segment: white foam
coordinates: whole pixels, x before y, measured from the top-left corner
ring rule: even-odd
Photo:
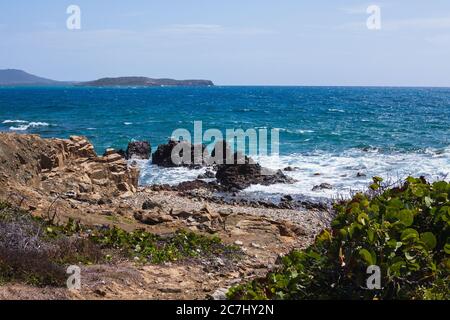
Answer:
[[[127,125],[131,125],[134,123],[130,122],[125,122],[122,124],[129,126]]]
[[[157,166],[152,164],[150,160],[133,160],[136,161],[140,169],[140,179],[139,183],[142,185],[159,185],[161,184],[176,185],[182,182],[195,180],[199,175],[206,172],[206,168],[196,169],[191,169],[183,167],[167,168]]]
[[[422,152],[400,153],[383,153],[375,148],[367,150],[353,149],[337,154],[332,154],[324,152],[319,152],[308,154],[297,154],[286,156],[276,156],[252,157],[263,166],[274,170],[283,169],[289,166],[296,170],[283,172],[298,181],[293,184],[276,184],[268,186],[253,185],[244,191],[248,193],[284,194],[299,195],[317,198],[323,197],[328,198],[347,197],[356,191],[362,191],[367,190],[373,176],[380,176],[388,180],[396,181],[411,176],[424,176],[431,181],[450,177],[450,147],[441,150],[429,149]],[[191,170],[187,168],[163,168],[152,165],[150,161],[138,160],[141,171],[140,183],[144,185],[161,184],[175,185],[181,182],[193,180],[200,174],[204,173],[206,169]],[[325,183],[332,184],[333,189],[311,190],[315,186]],[[358,173],[366,175],[358,177]]]
[[[5,120],[1,123],[5,124],[16,123],[28,123],[28,121],[22,120]]]
[[[13,126],[9,128],[10,130],[15,131],[25,131],[29,129],[30,128],[42,127],[46,127],[50,125],[49,124],[45,122],[31,122],[27,124],[20,125],[16,127]]]
[[[269,186],[254,185],[244,191],[249,192],[291,194],[295,194],[314,197],[325,197],[348,196],[356,191],[366,190],[373,176],[380,176],[388,180],[396,181],[410,176],[424,176],[430,180],[443,179],[450,176],[450,147],[442,150],[429,149],[419,153],[398,153],[388,154],[382,153],[375,149],[365,151],[354,149],[335,155],[327,153],[318,153],[307,155],[275,156],[254,158],[264,166],[276,170],[290,166],[298,169],[283,173],[299,181],[293,184],[277,184]],[[327,189],[312,191],[313,187],[327,182],[332,185],[333,189]],[[357,176],[359,172],[366,176]]]

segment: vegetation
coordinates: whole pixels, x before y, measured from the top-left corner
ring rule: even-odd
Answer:
[[[70,264],[98,262],[101,258],[101,253],[98,247],[89,240],[78,237],[51,237],[51,227],[46,221],[34,217],[27,212],[13,207],[9,204],[0,202],[0,283],[18,281],[37,286],[43,286],[47,285],[58,286],[64,285],[67,277],[64,266]]]
[[[144,230],[136,230],[132,232],[127,232],[114,226],[112,229],[99,230],[93,233],[91,237],[96,243],[100,244],[104,247],[118,249],[126,255],[131,257],[135,260],[145,263],[149,262],[154,263],[159,263],[178,260],[191,257],[206,257],[226,255],[232,257],[237,254],[239,249],[234,246],[225,246],[218,237],[207,237],[191,232],[180,230],[173,234],[168,235],[164,237],[149,233]]]
[[[117,227],[108,227],[90,228],[70,219],[65,225],[56,225],[52,221],[34,217],[28,212],[19,209],[5,203],[0,202],[0,283],[16,281],[38,286],[64,286],[67,278],[66,267],[73,264],[90,264],[111,261],[115,257],[131,258],[135,261],[142,263],[160,263],[190,258],[207,258],[221,256],[234,259],[240,251],[237,247],[224,245],[218,237],[208,237],[181,230],[163,237],[141,230],[130,232],[125,231]]]
[[[430,184],[423,179],[409,178],[399,186],[391,188],[383,187],[382,178],[375,177],[368,194],[357,193],[352,200],[335,205],[336,217],[332,223],[331,229],[323,231],[316,239],[315,243],[304,251],[294,251],[281,259],[281,266],[278,271],[268,274],[265,278],[232,288],[228,293],[228,298],[239,299],[450,299],[450,282],[449,278],[450,262],[450,183],[441,181]],[[372,265],[379,266],[381,273],[381,288],[377,290],[367,288],[367,280],[371,275],[367,268]]]

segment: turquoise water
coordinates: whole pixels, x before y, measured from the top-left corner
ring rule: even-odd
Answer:
[[[185,128],[193,132],[193,122],[202,120],[204,130],[211,128],[225,129],[276,128],[280,129],[280,156],[258,159],[267,166],[277,168],[289,165],[298,166],[299,170],[289,174],[301,181],[291,186],[251,187],[248,192],[263,192],[298,193],[320,196],[326,196],[365,186],[370,176],[376,174],[393,178],[400,177],[410,174],[422,174],[432,177],[444,176],[450,172],[450,89],[438,88],[358,88],[336,87],[252,87],[104,88],[64,88],[0,88],[0,130],[40,134],[45,137],[67,137],[71,135],[85,135],[92,141],[100,154],[106,147],[125,148],[129,140],[150,140],[153,147],[165,142],[176,128]],[[198,172],[186,172],[182,169],[162,170],[143,162],[142,183],[176,182],[195,176]],[[323,182],[332,183],[335,187],[333,191],[311,192],[311,186]],[[358,172],[365,173],[367,177],[355,177]]]

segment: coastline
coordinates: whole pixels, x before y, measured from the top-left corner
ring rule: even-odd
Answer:
[[[138,168],[129,164],[118,154],[112,151],[104,156],[96,156],[92,146],[84,137],[74,137],[70,139],[43,139],[36,135],[26,135],[11,133],[0,133],[0,144],[2,160],[6,164],[0,173],[0,178],[4,187],[0,192],[0,199],[30,212],[35,216],[45,217],[54,210],[60,223],[73,219],[89,226],[116,226],[128,231],[142,228],[153,234],[166,235],[181,230],[189,230],[195,233],[218,237],[226,244],[237,246],[242,253],[240,260],[233,262],[227,258],[211,257],[207,259],[181,261],[159,265],[141,265],[125,260],[114,264],[86,265],[81,268],[88,276],[81,292],[74,294],[63,289],[49,287],[44,290],[17,283],[8,284],[0,286],[0,298],[7,299],[25,298],[100,299],[205,299],[209,297],[222,298],[227,288],[238,283],[262,276],[277,265],[278,257],[296,248],[301,249],[311,244],[317,234],[329,225],[332,216],[325,208],[301,207],[277,207],[264,202],[223,201],[214,197],[206,188],[184,184],[183,189],[159,187],[142,187],[137,184]]]

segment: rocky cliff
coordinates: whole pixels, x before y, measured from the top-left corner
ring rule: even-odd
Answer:
[[[137,167],[127,165],[126,160],[119,154],[112,151],[104,156],[97,156],[91,143],[83,137],[73,136],[68,139],[44,139],[36,135],[26,135],[1,133],[0,138],[0,182],[2,186],[0,193],[7,197],[14,193],[23,193],[36,194],[81,197],[92,199],[98,199],[136,192],[138,181],[139,171]]]

